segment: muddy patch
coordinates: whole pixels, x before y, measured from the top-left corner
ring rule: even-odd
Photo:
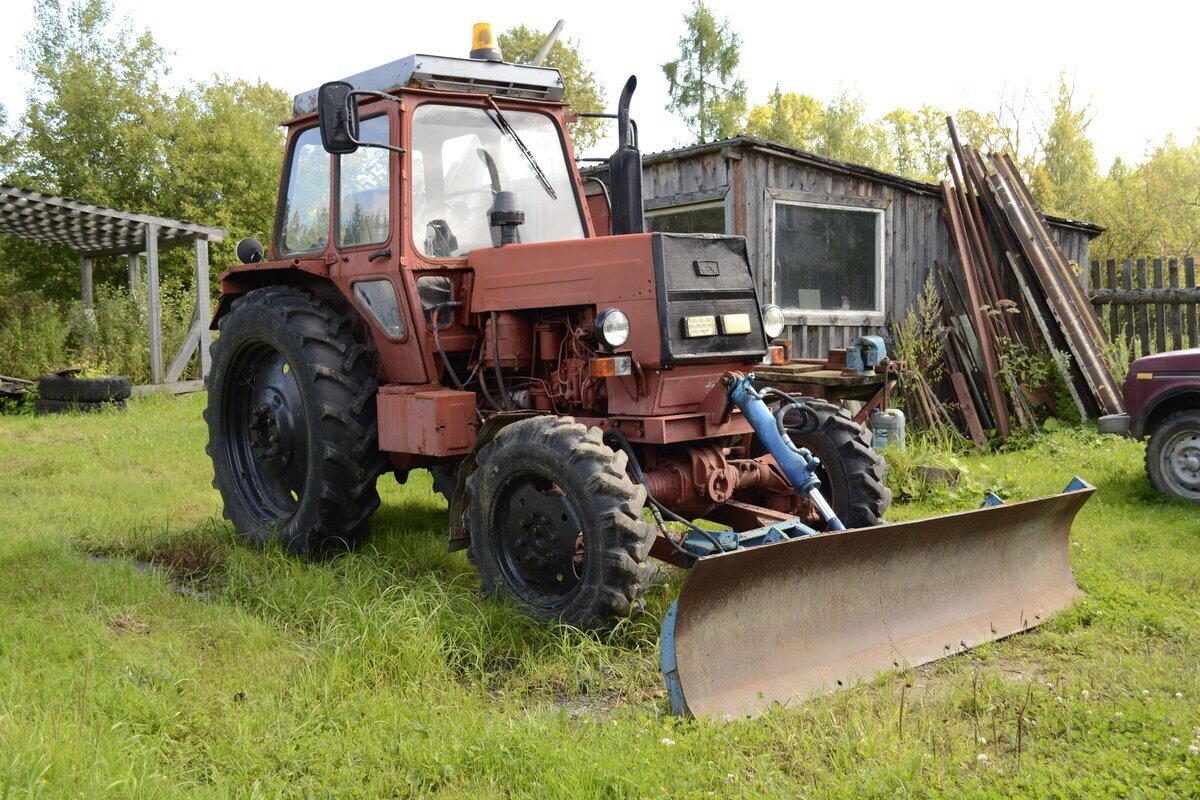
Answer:
[[[92,559],[104,562],[121,561],[132,562],[137,569],[164,575],[170,587],[176,593],[207,601],[220,594],[227,582],[225,568],[230,545],[210,531],[199,530],[166,537],[143,540],[97,542],[81,541],[78,546]]]

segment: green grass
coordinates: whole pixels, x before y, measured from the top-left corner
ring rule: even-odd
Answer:
[[[1086,598],[1034,632],[786,711],[728,724],[670,718],[656,665],[658,623],[680,580],[677,575],[651,591],[648,613],[605,636],[531,623],[509,609],[479,600],[475,574],[463,555],[445,550],[445,507],[420,471],[404,486],[382,479],[383,504],[367,549],[329,562],[307,563],[242,547],[219,516],[200,419],[203,396],[133,402],[128,412],[58,418],[0,416],[0,797],[401,797],[890,796],[1188,797],[1200,793],[1200,521],[1196,508],[1155,496],[1143,480],[1141,445],[1079,430],[1057,431],[1022,451],[958,460],[967,477],[957,496],[933,495],[894,508],[895,520],[975,505],[979,491],[994,488],[1015,499],[1056,492],[1077,472],[1100,487],[1075,526],[1071,560]]]

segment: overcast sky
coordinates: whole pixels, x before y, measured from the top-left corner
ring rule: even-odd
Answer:
[[[1065,70],[1094,114],[1091,130],[1102,169],[1117,155],[1135,160],[1169,133],[1190,142],[1200,128],[1200,105],[1195,99],[1200,60],[1192,43],[1200,11],[1189,3],[1146,1],[1131,4],[1030,2],[1016,0],[1005,3],[927,2],[787,3],[756,0],[708,0],[718,16],[728,16],[742,38],[742,74],[753,102],[763,102],[774,86],[827,99],[846,89],[861,95],[873,116],[897,107],[996,108],[1001,93],[1033,92],[1041,107],[1059,72]],[[169,85],[179,88],[218,73],[266,81],[293,94],[414,52],[466,56],[473,22],[489,20],[500,30],[520,22],[547,31],[559,17],[567,19],[563,37],[575,39],[605,89],[610,107],[629,73],[640,79],[632,108],[646,153],[688,142],[685,125],[664,110],[667,86],[658,65],[675,57],[687,2],[478,2],[471,0],[438,3],[361,0],[334,3],[299,0],[283,4],[225,0],[188,4],[150,0],[111,0],[118,18],[126,15],[138,29],[149,27],[158,43],[169,51]],[[12,120],[20,115],[28,85],[16,55],[32,22],[32,0],[3,0],[0,22],[0,100]]]

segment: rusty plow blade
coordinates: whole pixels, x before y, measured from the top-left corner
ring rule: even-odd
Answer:
[[[700,558],[664,624],[661,646],[662,665],[674,713],[702,716],[745,716],[844,688],[885,670],[919,665],[1034,627],[1079,596],[1067,557],[1072,521],[1095,489],[1076,477],[1064,494],[928,519],[804,537]]]

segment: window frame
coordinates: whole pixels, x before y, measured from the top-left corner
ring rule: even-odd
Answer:
[[[673,214],[692,212],[720,208],[723,213],[722,228],[721,235],[728,235],[729,223],[724,190],[721,195],[713,199],[647,208],[642,216],[648,220],[657,217]]]
[[[310,131],[318,130],[318,124],[314,124],[296,129],[289,139],[285,158],[283,179],[280,184],[273,240],[274,248],[274,257],[300,258],[313,257],[325,251],[333,240],[333,182],[335,166],[332,155],[326,152],[326,156],[329,160],[329,192],[330,214],[328,236],[324,246],[307,250],[291,251],[286,248],[284,238],[284,223],[287,213],[287,201],[291,178],[294,166],[296,151],[302,137]]]
[[[764,203],[767,209],[768,244],[765,294],[784,311],[787,325],[808,324],[831,324],[880,326],[884,324],[887,311],[886,300],[886,288],[888,233],[891,227],[891,201],[886,199],[789,191],[767,188],[764,193]],[[779,303],[776,295],[777,209],[779,205],[797,206],[875,214],[876,220],[875,308],[869,310],[800,309],[796,306]]]
[[[394,159],[397,154],[392,151],[376,148],[369,148],[385,153],[388,160],[388,183],[387,190],[389,218],[386,237],[380,241],[364,243],[345,244],[341,243],[342,227],[341,202],[342,198],[342,155],[338,155],[334,160],[332,166],[331,211],[332,235],[331,239],[337,252],[350,252],[360,249],[384,247],[391,242],[395,223],[395,194],[396,176]],[[395,133],[397,126],[396,121],[388,109],[384,108],[375,113],[360,118],[363,123],[382,117],[388,120],[388,144],[397,145]]]

